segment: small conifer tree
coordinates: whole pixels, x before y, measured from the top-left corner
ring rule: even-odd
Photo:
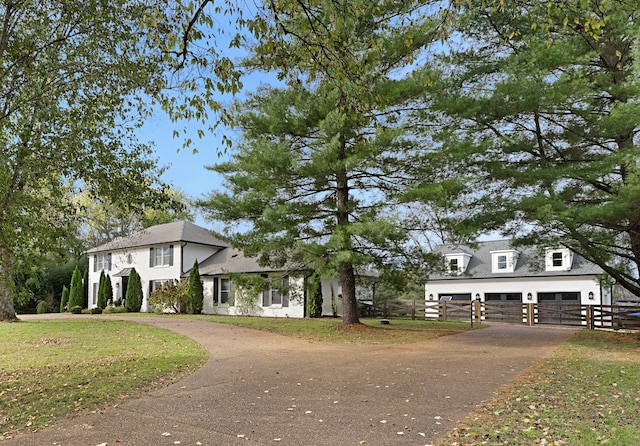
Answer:
[[[89,286],[88,268],[84,270],[83,281],[83,308],[88,308]]]
[[[323,301],[321,279],[318,273],[314,272],[310,278],[308,284],[307,311],[307,315],[312,318],[321,317],[322,315],[322,307]]]
[[[139,276],[134,267],[132,269],[129,276],[129,280],[126,294],[125,299],[125,306],[128,312],[139,312],[141,308],[142,304],[143,297],[141,281]]]
[[[203,286],[200,278],[198,261],[196,259],[189,275],[189,298],[187,306],[187,312],[190,314],[198,314],[202,312],[203,302],[204,297],[203,292]]]
[[[100,275],[99,283],[98,287],[97,296],[97,307],[103,310],[106,306],[105,290],[106,284],[105,274],[103,270]]]
[[[111,278],[109,275],[105,275],[105,302],[107,306],[108,304],[113,302],[113,288],[111,280]]]
[[[68,305],[69,309],[76,307],[82,308],[84,302],[83,293],[83,286],[82,282],[81,273],[77,266],[72,275],[71,284],[69,294],[69,298]]]
[[[66,311],[67,311],[67,306],[69,299],[69,290],[66,286],[63,286],[60,307],[60,312],[62,313]]]

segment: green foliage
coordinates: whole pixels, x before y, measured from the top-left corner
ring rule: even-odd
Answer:
[[[149,305],[154,311],[160,313],[168,310],[177,313],[183,313],[185,308],[187,308],[191,301],[191,293],[190,282],[182,280],[180,281],[169,281],[164,283],[162,287],[157,289],[152,292],[149,298]]]
[[[83,284],[83,306],[84,308],[88,308],[89,291],[89,271],[87,266],[85,269],[84,267]]]
[[[78,305],[79,306],[75,306],[71,307],[71,313],[74,314],[82,314],[83,309],[82,308],[82,307]]]
[[[98,287],[97,296],[97,307],[102,309],[106,307],[106,292],[105,294],[106,282],[105,275],[104,271],[101,271]]]
[[[323,300],[321,278],[317,272],[314,272],[310,277],[307,283],[307,316],[313,318],[317,318],[322,316],[322,310]]]
[[[105,315],[106,314],[127,313],[127,309],[125,307],[119,306],[108,306],[102,311]]]
[[[143,299],[143,294],[141,281],[139,276],[134,267],[130,273],[125,299],[125,307],[128,312],[139,312],[141,308]]]
[[[91,196],[140,215],[146,207],[163,210],[172,201],[159,179],[163,169],[158,168],[151,145],[138,142],[138,129],[161,101],[165,110],[174,118],[202,118],[202,110],[218,109],[210,93],[195,91],[199,77],[190,70],[178,70],[189,61],[201,61],[190,42],[204,38],[203,28],[211,28],[211,18],[204,13],[196,12],[188,2],[164,0],[88,0],[81,3],[28,1],[7,3],[0,9],[3,25],[0,31],[0,102],[5,112],[0,116],[1,159],[0,168],[0,188],[3,197],[0,209],[0,320],[15,318],[12,280],[16,258],[24,253],[50,252],[64,244],[81,253],[82,247],[72,240],[80,231],[77,224],[84,212],[76,197],[78,189],[86,190]],[[204,51],[212,59],[209,66],[226,65],[228,71],[214,71],[225,79],[209,84],[224,87],[238,82],[229,61],[220,61],[216,52]],[[193,102],[177,100],[173,92],[163,95],[175,80],[184,89],[185,97],[192,85]]]
[[[485,2],[470,2],[470,7],[462,10],[456,32],[457,46],[437,56],[423,68],[424,75],[434,78],[428,105],[416,118],[434,125],[422,127],[424,139],[438,149],[425,154],[420,166],[424,177],[436,178],[445,192],[440,204],[461,212],[453,212],[449,222],[467,237],[489,231],[497,231],[524,244],[567,247],[599,265],[620,284],[640,296],[637,272],[640,262],[640,234],[638,230],[640,190],[637,137],[640,124],[640,87],[635,55],[638,51],[640,1],[621,2],[575,1],[550,3],[546,1],[501,1],[499,7],[484,9]],[[414,189],[427,202],[434,202],[433,189],[417,184]],[[459,188],[447,187],[453,184],[466,185]]]
[[[103,313],[103,309],[99,307],[95,307],[90,310],[90,314],[101,314]]]
[[[229,161],[212,168],[223,175],[229,192],[214,192],[203,205],[210,216],[235,228],[240,222],[245,230],[231,236],[232,242],[250,256],[258,256],[262,264],[277,267],[293,264],[308,266],[326,275],[339,276],[341,281],[344,323],[358,322],[355,291],[355,268],[373,264],[381,268],[399,262],[404,256],[402,246],[407,240],[407,231],[397,217],[398,193],[405,188],[409,155],[420,150],[398,116],[425,92],[426,82],[410,75],[398,77],[398,72],[411,71],[411,64],[436,38],[439,22],[427,5],[416,7],[415,2],[390,0],[380,2],[354,1],[346,8],[334,1],[322,0],[307,9],[296,2],[272,2],[266,5],[264,26],[268,34],[259,39],[247,64],[254,69],[276,69],[286,88],[263,88],[236,106],[237,112],[233,117],[241,131],[243,139]],[[407,14],[412,20],[397,20]]]
[[[73,272],[70,286],[68,307],[72,309],[75,307],[80,307],[82,310],[82,305],[84,301],[83,294],[83,288],[80,270],[76,267]]]
[[[204,294],[202,282],[200,277],[198,261],[196,259],[189,275],[188,292],[189,296],[187,306],[187,312],[190,314],[198,314],[202,312]]]
[[[62,313],[68,310],[69,292],[69,290],[66,285],[63,287],[60,306],[60,313]]]
[[[48,309],[48,303],[45,301],[42,300],[38,302],[36,309],[36,313],[39,314],[43,314],[47,313]]]

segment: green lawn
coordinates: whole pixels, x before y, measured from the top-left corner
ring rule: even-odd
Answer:
[[[0,439],[18,431],[36,430],[80,410],[93,410],[139,393],[141,389],[170,382],[199,367],[208,357],[206,350],[190,339],[167,330],[133,322],[111,320],[66,319],[62,320],[47,320],[0,324]]]
[[[446,437],[436,442],[436,446],[463,445],[577,445],[583,446],[608,445],[620,445],[629,446],[640,445],[640,335],[585,330],[578,333],[548,357],[539,362],[525,375],[499,393],[492,401],[477,410]]]
[[[361,319],[362,326],[345,326],[341,323],[341,319],[330,318],[308,319],[222,316],[215,315],[211,316],[167,316],[171,317],[192,317],[213,322],[224,323],[314,340],[328,342],[371,344],[396,344],[417,342],[472,329],[468,322],[452,321],[445,322],[403,319],[391,319],[389,325],[382,325],[379,319]]]

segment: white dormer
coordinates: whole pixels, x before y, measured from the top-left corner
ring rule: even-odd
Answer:
[[[472,256],[472,255],[467,253],[460,252],[456,253],[444,254],[446,265],[446,269],[449,274],[457,275],[465,272]]]
[[[547,248],[545,255],[545,267],[546,271],[570,271],[573,263],[573,253],[570,249],[566,248]]]
[[[502,250],[490,251],[492,259],[492,273],[513,273],[515,269],[520,252],[515,250],[511,249],[509,250]]]

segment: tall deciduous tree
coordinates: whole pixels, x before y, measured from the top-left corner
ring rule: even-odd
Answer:
[[[266,1],[263,24],[269,35],[258,40],[248,65],[255,68],[277,70],[287,88],[264,88],[238,107],[236,119],[244,138],[230,161],[212,167],[226,178],[229,193],[214,192],[203,205],[210,216],[231,225],[241,222],[240,233],[232,234],[232,241],[249,255],[259,255],[262,263],[283,267],[291,259],[310,265],[324,276],[338,274],[341,284],[344,323],[359,323],[356,297],[355,269],[375,263],[381,266],[395,258],[394,250],[404,242],[406,233],[394,217],[395,194],[405,186],[405,159],[415,147],[403,134],[401,114],[427,86],[427,80],[410,75],[410,65],[435,38],[441,21],[433,11],[431,2],[387,0],[376,2],[365,0],[317,0],[292,2]]]
[[[638,273],[640,265],[640,153],[637,134],[640,123],[640,84],[634,60],[638,54],[640,1],[608,1],[576,0],[557,2],[512,0],[489,2],[468,2],[461,19],[456,48],[436,59],[430,73],[435,79],[429,117],[442,116],[440,131],[431,135],[443,149],[437,156],[446,159],[451,167],[443,184],[472,185],[462,196],[472,214],[457,216],[473,231],[495,230],[518,238],[520,242],[544,246],[565,245],[599,265],[620,284],[640,296]]]
[[[190,40],[202,38],[203,34],[185,33],[192,22],[193,6],[179,0],[90,0],[79,2],[64,0],[3,1],[0,7],[0,179],[0,320],[14,320],[12,273],[17,252],[46,252],[73,231],[73,224],[68,217],[76,214],[76,205],[71,199],[80,183],[93,196],[106,198],[118,205],[129,208],[167,201],[157,180],[160,172],[148,146],[137,142],[135,132],[153,105],[147,98],[159,98],[167,84],[169,70],[185,63],[192,54],[187,47]],[[164,101],[166,111],[180,109],[181,117],[193,107],[181,105],[175,98]],[[200,109],[210,103],[205,101],[193,106]],[[193,19],[197,24],[205,19]]]

